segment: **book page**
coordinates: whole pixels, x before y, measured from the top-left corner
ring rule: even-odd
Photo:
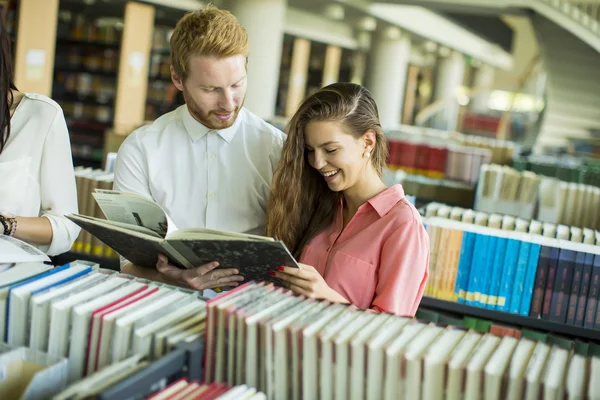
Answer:
[[[10,263],[33,262],[38,262],[51,261],[47,255],[36,248],[24,242],[9,236],[4,235],[0,235],[0,263]]]
[[[150,199],[137,194],[108,190],[96,189],[93,195],[100,208],[108,220],[147,228],[155,232],[164,238],[168,232],[173,232],[177,229],[168,218],[162,207]],[[169,226],[170,222],[173,226]]]

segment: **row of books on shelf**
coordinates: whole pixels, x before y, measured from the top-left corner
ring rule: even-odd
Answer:
[[[399,169],[411,174],[422,175],[434,178],[455,180],[472,183],[477,182],[481,165],[489,163],[491,159],[491,152],[486,149],[480,149],[454,145],[438,145],[423,143],[413,139],[404,139],[389,138],[388,143],[389,154],[388,163],[388,168],[395,170]]]
[[[520,171],[506,166],[492,165],[482,165],[475,201],[475,209],[486,212],[493,212],[513,215],[527,219],[536,219],[547,222],[585,227],[595,229],[600,228],[600,187],[567,182],[541,176],[529,171]]]
[[[571,398],[594,398],[599,397],[597,376],[600,372],[600,359],[590,354],[590,345],[585,343],[571,347],[568,341],[537,340],[527,332],[516,333],[498,329],[494,335],[464,324],[448,325],[437,319],[427,312],[419,313],[422,318],[405,318],[359,310],[351,306],[293,296],[287,291],[266,285],[250,283],[207,302],[205,381],[232,384],[246,383],[264,392],[268,398],[287,399],[459,399],[463,398],[504,399]]]
[[[503,165],[511,165],[516,146],[514,142],[481,136],[417,126],[401,125],[394,131],[385,133],[390,137],[397,139],[408,140],[412,139],[422,143],[426,143],[445,146],[456,145],[489,150],[491,155],[491,163]]]
[[[450,326],[433,313],[421,312],[420,318],[406,318],[360,310],[350,305],[337,304],[293,295],[291,291],[265,282],[249,282],[206,302],[193,292],[104,270],[85,262],[75,262],[56,268],[41,263],[4,266],[0,273],[1,309],[7,311],[0,320],[4,338],[10,346],[26,346],[31,350],[67,360],[62,372],[61,387],[54,386],[54,393],[61,391],[64,399],[83,392],[82,386],[111,382],[137,370],[165,357],[180,344],[205,340],[204,372],[197,382],[170,385],[172,391],[186,390],[194,393],[201,388],[212,393],[234,386],[248,385],[266,394],[269,398],[308,399],[395,399],[524,398],[561,398],[566,392],[571,398],[600,397],[600,362],[595,345],[501,327],[486,327],[484,321],[465,318]]]
[[[518,157],[513,160],[513,167],[519,171],[523,171],[527,170],[543,176],[555,178],[559,180],[571,183],[579,183],[593,186],[600,187],[600,164],[597,160],[580,157],[561,157],[541,155],[533,155],[528,157]]]
[[[554,230],[548,225],[542,234],[542,224],[536,221],[530,223],[521,219],[517,224],[513,217],[475,215],[478,224],[472,223],[473,212],[465,212],[459,220],[435,216],[431,209],[425,223],[431,240],[430,277],[424,295],[478,307],[538,318],[569,325],[600,330],[600,246],[596,246],[597,236],[587,229],[584,241],[581,229],[562,226]]]

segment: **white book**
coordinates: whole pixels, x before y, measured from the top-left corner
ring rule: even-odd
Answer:
[[[403,356],[406,363],[406,377],[404,380],[404,397],[407,399],[413,399],[418,400],[422,398],[423,366],[423,360],[427,351],[428,347],[432,345],[444,331],[444,328],[437,326],[429,326],[411,341]]]
[[[310,299],[301,303],[299,307],[294,308],[280,317],[272,323],[268,323],[265,329],[266,365],[266,391],[268,398],[288,398],[292,386],[290,370],[288,360],[289,355],[287,329],[291,324],[314,315],[324,308],[324,303],[316,303]]]
[[[542,376],[546,362],[550,353],[550,346],[538,341],[535,348],[532,356],[529,362],[526,373],[526,400],[537,400],[540,396],[540,388],[542,380]]]
[[[550,400],[562,400],[564,395],[566,374],[569,357],[569,351],[554,345],[551,351],[544,375],[543,380],[544,391],[543,392],[543,398]]]
[[[319,388],[319,379],[318,366],[319,362],[318,345],[318,334],[325,326],[331,323],[335,323],[336,319],[343,313],[349,311],[349,307],[339,304],[335,304],[327,309],[318,320],[312,323],[305,328],[302,333],[302,384],[302,390],[303,398],[307,398],[314,399],[318,398]]]
[[[525,339],[521,339],[518,344],[512,357],[508,372],[508,386],[506,392],[506,400],[521,400],[523,393],[525,376],[528,364],[533,354],[536,342]]]
[[[25,242],[10,236],[4,235],[0,235],[0,263],[38,263],[49,262],[50,258],[44,253],[35,247]]]
[[[91,315],[94,311],[117,301],[121,300],[125,297],[140,289],[145,284],[138,282],[130,281],[130,283],[111,292],[82,304],[75,306],[72,312],[72,320],[71,338],[69,348],[69,376],[71,381],[78,379],[84,376],[85,368],[85,360],[89,353],[88,343]]]
[[[7,311],[7,298],[10,288],[20,282],[30,279],[51,269],[52,266],[40,263],[24,263],[22,264],[18,264],[12,268],[0,274],[0,339],[4,341],[4,334],[6,329]]]
[[[589,400],[590,399],[600,399],[600,357],[591,357],[590,362],[590,367],[589,382],[587,390]]]
[[[111,363],[120,361],[113,356],[113,341],[117,341],[117,337],[114,333],[117,319],[121,317],[135,312],[144,308],[151,304],[156,304],[155,301],[172,292],[172,290],[161,286],[158,290],[139,300],[122,308],[105,315],[102,321],[102,332],[99,339],[100,343],[99,347],[98,368],[99,370]]]
[[[259,323],[280,312],[281,310],[291,306],[299,301],[298,297],[287,296],[281,300],[264,308],[255,314],[245,318],[246,331],[245,356],[245,375],[244,382],[251,387],[259,387],[261,366],[259,360],[265,349],[260,347],[259,327]]]
[[[384,379],[384,400],[400,399],[403,398],[405,381],[402,377],[403,372],[401,367],[403,359],[407,346],[413,338],[420,334],[425,329],[427,325],[420,323],[414,323],[406,326],[402,334],[390,344],[386,350],[385,355],[386,359]]]
[[[30,304],[31,321],[32,323],[29,347],[34,350],[47,352],[48,348],[48,341],[50,330],[50,308],[53,301],[58,301],[86,290],[88,290],[97,285],[110,276],[109,274],[93,272],[68,284],[62,286],[54,290],[49,291],[32,296]]]
[[[350,372],[350,379],[348,384],[350,395],[348,398],[355,399],[359,395],[361,399],[364,398],[365,384],[365,359],[366,346],[370,339],[392,322],[394,318],[389,315],[383,314],[377,316],[377,318],[356,335],[351,342],[350,348],[351,362],[349,366]]]
[[[444,400],[444,388],[446,367],[454,350],[459,344],[467,332],[461,329],[447,329],[435,343],[428,347],[424,360],[423,394],[423,398],[429,400]]]
[[[195,315],[178,323],[173,326],[167,327],[156,333],[155,338],[155,344],[152,357],[158,359],[167,353],[166,343],[167,345],[167,338],[185,331],[194,327],[202,325],[205,326],[206,317],[206,313]]]
[[[216,398],[215,400],[243,400],[248,399],[256,393],[256,389],[245,384],[237,386],[230,390],[224,394]]]
[[[497,349],[485,366],[485,379],[484,377],[485,387],[484,398],[487,400],[500,400],[502,397],[503,381],[514,351],[518,343],[518,339],[513,337],[505,336],[502,339]]]
[[[150,355],[152,350],[152,342],[153,334],[157,331],[172,324],[174,324],[186,319],[197,313],[206,313],[205,304],[206,304],[203,300],[197,299],[189,303],[184,305],[180,308],[159,318],[156,319],[150,323],[135,329],[133,336],[133,351],[137,354]]]
[[[566,394],[568,400],[584,400],[586,395],[586,382],[588,374],[588,366],[587,357],[573,353],[567,370],[566,385]]]
[[[152,318],[154,313],[158,310],[165,308],[171,310],[174,304],[178,305],[184,299],[189,298],[189,295],[180,291],[170,291],[167,295],[155,297],[142,307],[133,312],[123,315],[116,319],[114,326],[113,340],[112,345],[112,361],[115,362],[126,358],[131,347],[131,336],[134,328],[134,324],[149,317]]]
[[[87,372],[88,374],[96,371],[96,366],[98,365],[98,361],[100,349],[101,329],[104,316],[105,316],[111,312],[125,307],[136,302],[157,288],[152,286],[143,287],[143,285],[138,292],[134,294],[126,300],[105,308],[99,312],[93,312],[90,325],[89,342],[90,348],[87,359]]]
[[[320,363],[319,367],[320,395],[321,400],[333,400],[335,384],[334,353],[334,340],[336,335],[361,314],[353,310],[349,310],[323,329],[319,337],[320,349]]]
[[[463,396],[462,387],[464,380],[466,366],[471,356],[479,344],[483,336],[475,331],[469,331],[461,341],[451,355],[448,364],[448,375],[446,385],[446,400],[461,400]]]
[[[483,371],[486,364],[496,350],[501,338],[497,337],[497,336],[486,334],[482,339],[473,353],[466,369],[466,384],[464,398],[466,400],[478,400],[482,397],[483,381]]]
[[[22,346],[29,342],[29,330],[28,328],[30,320],[29,308],[29,302],[32,294],[39,290],[43,290],[63,282],[73,276],[80,273],[84,270],[90,270],[90,266],[84,265],[71,265],[63,270],[20,286],[11,291],[9,302],[9,311],[7,343],[11,345]]]
[[[335,367],[335,400],[345,400],[349,397],[348,392],[349,383],[348,380],[350,359],[349,354],[349,346],[351,341],[362,329],[366,329],[375,318],[377,314],[367,313],[360,313],[359,316],[350,323],[341,331],[335,339],[335,352],[336,356]]]
[[[115,275],[89,290],[77,294],[61,300],[57,302],[53,302],[51,306],[50,333],[48,341],[48,353],[55,356],[67,357],[69,350],[69,342],[71,338],[71,309],[75,306],[114,290],[131,282],[131,279],[119,275]]]
[[[393,318],[390,322],[383,325],[378,333],[368,342],[366,350],[368,354],[366,384],[366,391],[367,399],[380,399],[383,394],[384,372],[385,358],[384,351],[397,336],[404,336],[408,342],[413,337],[410,330],[405,334],[403,330],[411,320],[406,318]]]

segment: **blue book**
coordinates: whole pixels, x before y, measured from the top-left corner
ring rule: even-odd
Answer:
[[[467,293],[466,300],[466,304],[476,306],[477,304],[477,291],[479,287],[480,276],[483,262],[488,248],[489,236],[482,234],[476,234],[476,235],[471,266],[469,273],[469,278],[466,291]]]
[[[470,270],[473,257],[474,245],[476,234],[472,232],[465,231],[463,234],[463,238],[461,248],[460,257],[458,265],[454,292],[458,297],[458,303],[465,303],[466,299],[466,292],[468,285]]]
[[[509,238],[507,244],[507,248],[505,257],[505,261],[502,274],[502,278],[500,286],[499,295],[497,301],[496,310],[508,312],[510,307],[510,297],[511,297],[514,280],[514,276],[516,271],[521,241],[513,238]]]
[[[524,283],[528,265],[531,246],[531,242],[523,241],[521,243],[514,280],[510,302],[509,312],[516,314],[520,312],[522,296],[524,289]]]
[[[488,248],[483,258],[479,284],[479,288],[477,288],[478,297],[477,304],[479,307],[486,308],[489,302],[490,286],[490,279],[493,267],[495,255],[497,251],[497,243],[499,238],[496,236],[489,236],[488,243]]]
[[[529,258],[522,296],[520,309],[519,313],[524,316],[529,316],[534,290],[541,249],[541,244],[532,243],[530,251]]]
[[[490,282],[488,301],[486,308],[491,309],[495,309],[496,307],[498,297],[505,258],[508,238],[504,237],[498,237],[497,241],[496,250],[494,257],[492,270],[489,278]]]
[[[550,301],[550,312],[548,318],[551,321],[561,323],[566,323],[568,306],[572,285],[573,274],[576,261],[577,252],[573,250],[562,248],[560,250],[558,263],[554,286]]]

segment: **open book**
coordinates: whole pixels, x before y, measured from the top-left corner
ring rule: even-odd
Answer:
[[[10,236],[0,235],[0,267],[2,267],[6,264],[30,262],[49,262],[50,258],[44,253],[33,246],[27,243]]]
[[[159,253],[165,254],[173,265],[183,268],[192,268],[214,261],[219,261],[219,268],[237,268],[246,280],[280,282],[268,273],[280,266],[298,267],[297,263],[283,242],[261,236],[207,229],[177,229],[161,207],[153,201],[140,195],[116,191],[96,189],[94,197],[107,219],[102,219],[71,213],[68,218],[113,249],[134,264],[149,267],[155,267]]]

